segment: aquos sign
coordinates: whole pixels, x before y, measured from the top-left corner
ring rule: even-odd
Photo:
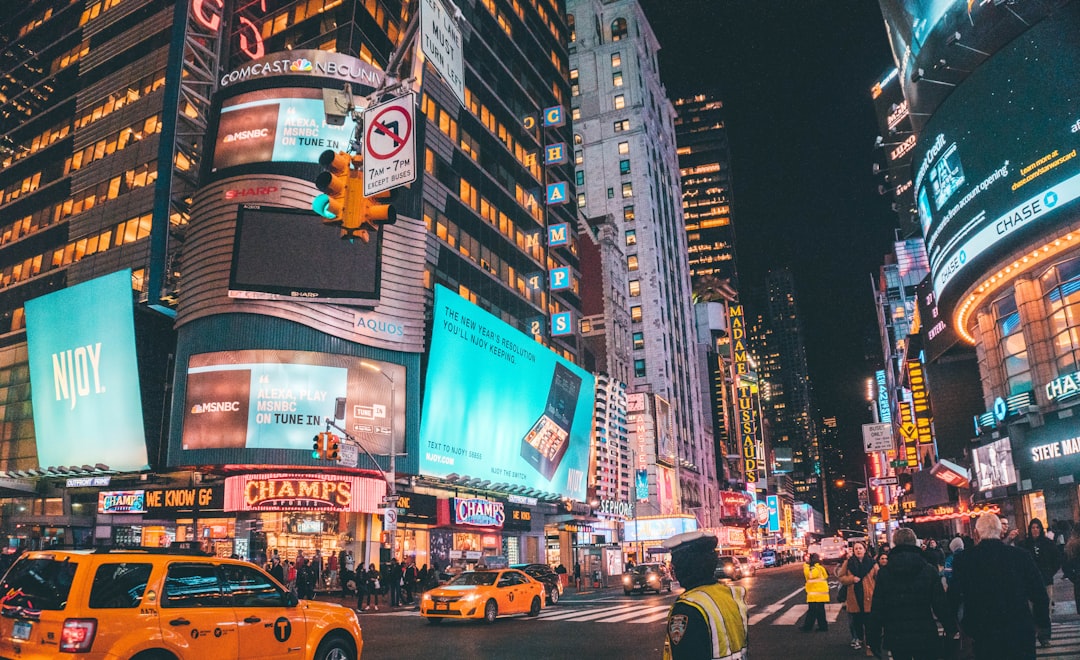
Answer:
[[[476,498],[453,498],[454,524],[489,527],[502,527],[505,520],[504,503]]]

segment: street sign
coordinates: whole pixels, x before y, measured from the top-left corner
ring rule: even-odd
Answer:
[[[363,147],[364,187],[363,195],[367,197],[414,182],[417,176],[416,165],[414,120],[415,94],[410,93],[379,105],[370,107],[364,111],[364,143]]]
[[[396,507],[389,507],[384,509],[383,516],[383,527],[384,531],[396,531],[397,517],[398,513]]]
[[[381,502],[384,507],[388,506],[392,506],[396,508],[398,500],[398,496],[396,495],[387,495],[383,496]]]
[[[886,451],[893,448],[891,424],[887,423],[862,424],[862,433],[865,453],[871,453],[881,451]]]
[[[907,466],[907,462],[906,459],[898,459],[890,461],[890,466],[894,468],[902,468]]]
[[[876,488],[893,485],[897,485],[898,481],[897,477],[874,477],[869,479],[871,487]]]
[[[462,35],[455,18],[447,12],[442,0],[421,0],[419,16],[420,22],[420,39],[421,51],[451,89],[463,107],[465,106],[463,67]],[[445,0],[458,16],[460,11],[451,0]]]
[[[339,454],[337,463],[341,466],[355,468],[358,464],[358,457],[359,451],[357,446],[351,442],[341,442],[339,446]]]

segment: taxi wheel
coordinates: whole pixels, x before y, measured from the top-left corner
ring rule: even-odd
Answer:
[[[356,657],[356,652],[353,646],[348,640],[338,636],[333,636],[325,639],[321,642],[314,656],[315,660],[350,660]]]
[[[495,622],[498,614],[498,608],[497,603],[493,600],[488,600],[485,606],[484,613],[484,618],[485,622],[490,624]]]
[[[542,605],[539,596],[535,596],[532,600],[530,608],[528,614],[529,617],[536,617],[540,614]]]
[[[550,604],[554,605],[558,603],[560,598],[560,595],[557,587],[554,587],[549,590],[548,597]]]

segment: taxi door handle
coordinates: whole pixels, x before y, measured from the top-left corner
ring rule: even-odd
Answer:
[[[261,618],[254,616],[249,616],[242,620],[246,623],[252,624],[261,622]]]
[[[169,621],[170,625],[175,626],[183,626],[190,625],[190,621],[186,619],[182,618],[177,618]]]

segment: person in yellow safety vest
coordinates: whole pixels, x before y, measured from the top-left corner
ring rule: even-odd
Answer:
[[[804,632],[810,632],[816,620],[818,631],[827,631],[827,620],[824,604],[830,601],[828,579],[828,572],[820,562],[819,554],[811,553],[804,567],[805,588],[808,610],[804,624],[799,628]]]
[[[676,535],[662,543],[671,553],[673,570],[680,585],[685,589],[672,606],[668,614],[664,655],[664,660],[746,660],[748,637],[747,606],[745,600],[745,589],[725,583],[717,583],[715,572],[718,562],[717,537],[699,530]]]

